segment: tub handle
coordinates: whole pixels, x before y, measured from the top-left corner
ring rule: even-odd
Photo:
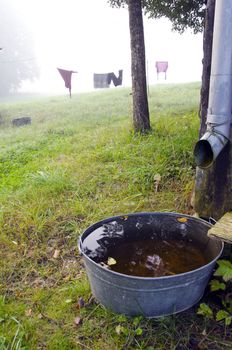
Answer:
[[[215,218],[210,217],[209,218],[209,222],[214,225],[218,222],[214,219]]]
[[[213,217],[200,217],[200,219],[202,219],[207,222],[213,225],[215,225],[217,223],[217,219],[216,221]]]

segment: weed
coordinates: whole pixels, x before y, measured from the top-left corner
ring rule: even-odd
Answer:
[[[217,296],[220,300],[219,311],[218,308],[218,304],[216,310],[212,310],[214,309],[208,305],[204,303],[200,304],[199,311],[198,309],[198,314],[205,316],[209,318],[214,318],[218,321],[224,321],[226,326],[229,326],[232,322],[232,295],[231,291],[232,273],[232,265],[230,261],[224,260],[217,261],[218,267],[213,275],[220,278],[218,279],[212,279],[210,282],[210,289],[213,293],[217,292]]]
[[[0,296],[0,327],[2,326],[3,328],[8,327],[11,329],[10,336],[6,337],[0,335],[0,350],[26,350],[26,346],[23,346],[24,340],[24,332],[22,324],[16,319],[16,317],[11,315],[6,312],[5,299],[5,298]]]

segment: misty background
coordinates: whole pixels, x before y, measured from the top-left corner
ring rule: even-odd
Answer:
[[[0,32],[0,45],[3,49],[0,53],[0,79],[1,83],[0,94],[7,90],[4,86],[10,79],[18,78],[17,86],[10,87],[11,92],[17,89],[21,92],[56,94],[66,94],[67,90],[61,77],[56,67],[79,72],[72,75],[72,93],[93,90],[93,73],[104,73],[113,72],[117,75],[119,69],[123,69],[123,86],[131,86],[130,59],[130,43],[128,10],[111,8],[106,0],[33,0],[0,0],[1,15]],[[159,83],[173,83],[197,81],[201,81],[203,51],[202,46],[203,39],[202,34],[192,34],[189,30],[182,34],[171,31],[171,22],[165,19],[154,20],[144,17],[144,25],[148,83],[151,85]],[[161,73],[158,81],[157,79],[155,61],[169,61],[166,82],[163,75]]]

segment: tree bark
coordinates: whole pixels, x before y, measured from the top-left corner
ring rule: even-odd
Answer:
[[[204,217],[207,218],[212,217],[217,220],[222,217],[224,213],[232,210],[232,153],[231,142],[229,142],[219,155],[211,168],[204,170],[197,168],[196,173],[194,208],[200,217]],[[208,103],[209,91],[210,76],[211,60],[212,46],[213,30],[214,16],[215,0],[208,0],[204,36],[204,53],[203,70],[201,96],[201,105],[200,114],[201,118],[200,137],[206,131],[206,120]],[[231,131],[230,139],[232,142],[232,129]]]
[[[203,57],[202,64],[203,62],[202,81],[201,91],[200,106],[200,112],[199,110],[200,118],[200,130],[199,135],[200,137],[205,133],[206,129],[206,121],[208,104],[209,94],[210,77],[211,69],[211,60],[212,52],[213,34],[214,20],[215,4],[215,0],[208,0],[206,9],[205,18],[205,22],[203,40]]]
[[[133,107],[133,123],[135,132],[140,132],[144,133],[150,130],[150,124],[147,91],[146,75],[145,52],[143,22],[142,7],[141,0],[128,0],[129,20],[130,33],[131,43],[131,63],[132,85]]]
[[[231,142],[230,142],[221,152],[213,165],[210,169],[204,170],[197,168],[196,176],[195,189],[195,211],[200,215],[198,216],[207,218],[211,217],[217,220],[223,216],[225,212],[232,211],[232,157]],[[231,139],[232,141],[232,132],[231,134]]]

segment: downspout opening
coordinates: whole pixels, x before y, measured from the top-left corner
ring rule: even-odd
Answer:
[[[196,165],[203,169],[210,167],[213,163],[219,154],[223,149],[229,140],[228,138],[217,130],[213,130],[215,131],[206,131],[206,132],[203,136],[196,144],[194,150],[194,154]],[[225,127],[229,130],[230,123]],[[224,123],[222,126],[224,127]]]
[[[207,140],[199,140],[196,144],[194,150],[194,154],[196,165],[200,167],[201,168],[207,168],[211,166],[214,160],[214,156],[212,148],[210,144]]]

